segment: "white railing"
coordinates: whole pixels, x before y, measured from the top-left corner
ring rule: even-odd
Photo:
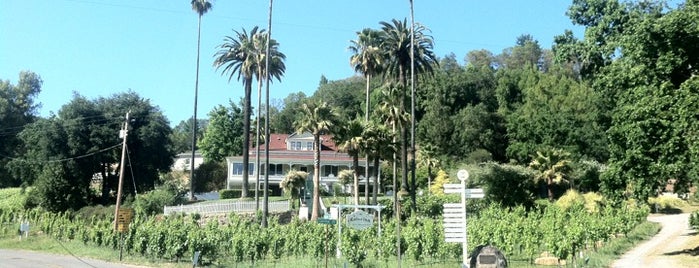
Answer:
[[[248,212],[255,213],[256,201],[225,200],[210,202],[187,205],[173,206],[164,206],[164,214],[167,215],[174,213],[183,213],[187,214],[192,213],[196,213],[204,215],[229,213],[233,212],[244,213]],[[285,201],[276,201],[268,203],[269,212],[284,212],[289,210],[289,200]],[[260,203],[260,208],[263,206]]]

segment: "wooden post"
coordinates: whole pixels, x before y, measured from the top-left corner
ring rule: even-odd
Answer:
[[[129,118],[130,110],[126,115],[126,120],[124,124],[124,129],[120,133],[123,139],[122,151],[120,165],[120,171],[119,176],[117,196],[115,212],[114,217],[114,229],[116,230],[118,229],[118,225],[117,221],[119,210],[121,203],[122,188],[124,171],[124,163],[126,152],[128,129],[128,125],[130,117]],[[105,179],[107,178],[103,178],[103,180]]]

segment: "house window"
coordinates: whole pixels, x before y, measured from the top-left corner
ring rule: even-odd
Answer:
[[[273,175],[283,175],[283,165],[281,164],[270,164],[270,174]]]
[[[307,142],[306,145],[306,150],[313,150],[313,142]]]
[[[242,175],[243,173],[243,164],[241,163],[233,163],[232,168],[232,175]],[[254,174],[254,164],[249,164],[249,169],[248,167],[249,173],[250,174]]]
[[[298,141],[300,142],[296,142],[295,145],[294,151],[295,150],[301,150],[302,142]]]
[[[324,169],[323,176],[328,176],[331,174],[333,174],[335,176],[337,176],[339,174],[339,170],[338,166],[325,166]]]

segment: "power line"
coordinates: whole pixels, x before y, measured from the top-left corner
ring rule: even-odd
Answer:
[[[50,160],[28,160],[24,158],[18,158],[4,155],[0,155],[0,157],[6,158],[23,162],[35,164],[42,164],[51,163],[62,162],[79,159],[84,158],[95,155],[100,153],[105,152],[118,147],[122,145],[122,143],[121,143],[114,145],[107,148],[101,149],[97,151],[90,153],[82,155],[66,158]]]

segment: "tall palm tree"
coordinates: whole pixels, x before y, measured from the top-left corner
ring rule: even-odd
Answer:
[[[354,205],[359,205],[359,174],[360,170],[358,158],[363,149],[365,141],[362,135],[365,125],[358,119],[354,119],[345,124],[342,125],[335,128],[333,138],[339,150],[348,154],[353,160],[353,189],[354,187],[353,196]],[[368,174],[365,174],[367,181],[368,183]]]
[[[361,32],[357,32],[357,40],[351,40],[350,50],[353,54],[350,58],[350,63],[356,71],[363,74],[366,80],[365,109],[365,122],[369,122],[370,106],[370,82],[373,75],[379,74],[382,70],[382,65],[385,61],[385,54],[381,47],[383,40],[383,32],[365,27]],[[365,193],[368,205],[369,203],[368,181],[369,175],[369,158],[366,154],[365,176],[367,177],[367,187],[365,187]]]
[[[189,200],[194,200],[194,168],[197,134],[196,136],[197,128],[197,106],[198,94],[199,72],[200,50],[201,22],[202,16],[212,8],[212,4],[207,0],[191,0],[191,4],[192,10],[198,14],[198,26],[197,49],[196,71],[194,105],[191,150],[192,150],[190,176],[190,187]]]
[[[384,121],[387,124],[391,125],[392,132],[391,133],[391,143],[394,147],[392,151],[392,168],[394,200],[397,200],[398,189],[397,180],[397,166],[398,160],[396,154],[399,145],[397,141],[397,129],[402,127],[408,121],[408,115],[400,106],[401,99],[403,98],[398,84],[394,82],[388,82],[380,93],[382,94],[381,98],[382,100],[377,111],[378,117]],[[398,201],[394,202],[394,211],[398,214]]]
[[[257,113],[256,122],[256,156],[255,160],[257,169],[260,169],[260,137],[261,135],[260,130],[265,128],[260,127],[260,117],[262,113],[261,97],[262,93],[262,82],[267,79],[266,74],[266,69],[267,41],[268,37],[265,31],[261,29],[253,38],[256,51],[255,63],[257,68],[255,75],[258,85]],[[269,53],[271,55],[270,62],[270,77],[276,78],[278,82],[281,81],[281,77],[285,71],[285,66],[284,61],[286,56],[278,50],[279,44],[276,40],[271,39]],[[259,210],[259,196],[260,170],[254,173],[256,174],[256,188],[255,192],[256,210]]]
[[[395,81],[401,85],[402,91],[402,97],[400,103],[400,107],[403,111],[407,110],[405,106],[407,83],[406,73],[409,68],[418,73],[432,73],[433,66],[437,65],[436,57],[432,51],[433,47],[433,41],[432,37],[423,33],[430,30],[420,24],[416,24],[412,27],[408,27],[405,19],[401,21],[394,19],[390,23],[384,21],[380,22],[385,36],[383,47],[388,56],[386,64],[385,76]],[[405,126],[401,126],[401,155],[402,189],[407,190],[415,187],[408,187],[408,163],[407,159],[408,135],[408,128]],[[414,203],[414,197],[415,193],[414,189],[409,190]]]
[[[313,190],[311,220],[317,220],[319,213],[320,200],[319,196],[320,178],[320,155],[321,149],[320,136],[328,132],[334,125],[337,117],[335,113],[327,103],[328,102],[312,102],[303,104],[300,111],[301,117],[299,120],[294,122],[295,128],[298,133],[309,132],[313,135],[314,143],[313,141],[314,159]]]
[[[369,121],[370,93],[370,81],[373,76],[381,73],[383,69],[382,66],[385,61],[385,53],[381,48],[384,38],[384,33],[380,31],[368,28],[364,28],[361,32],[357,32],[357,40],[351,40],[351,45],[349,49],[353,54],[350,58],[350,63],[355,70],[365,76],[366,80],[366,92],[365,121]]]
[[[380,180],[379,175],[379,168],[380,160],[390,158],[395,150],[394,146],[392,143],[392,133],[385,125],[374,120],[371,120],[364,130],[363,134],[366,144],[365,150],[367,151],[368,155],[373,161],[374,170],[372,176],[375,178],[373,188],[373,204],[377,204],[378,189],[380,188],[379,183]]]
[[[215,55],[214,65],[217,69],[223,67],[222,74],[229,73],[229,82],[237,72],[238,80],[242,80],[244,87],[244,123],[243,130],[244,134],[243,149],[243,177],[241,198],[246,198],[249,188],[248,182],[249,180],[249,157],[250,135],[251,99],[251,90],[254,73],[257,70],[256,61],[258,51],[255,47],[254,37],[258,32],[258,28],[256,25],[249,33],[242,29],[242,32],[235,31],[235,37],[227,36],[224,39],[224,43],[219,46],[220,50]]]

